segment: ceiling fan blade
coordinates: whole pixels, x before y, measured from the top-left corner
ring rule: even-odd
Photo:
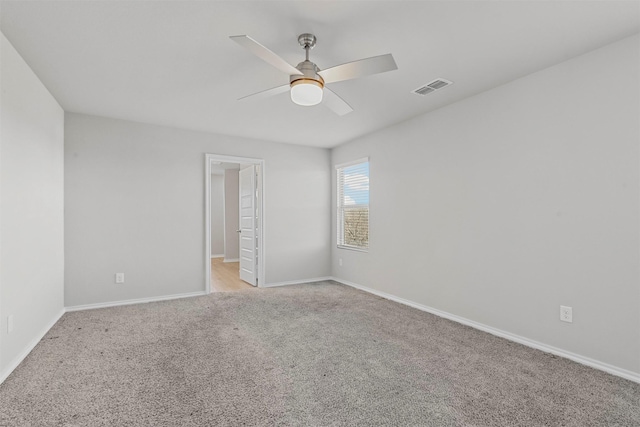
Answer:
[[[339,65],[323,70],[318,73],[324,79],[325,83],[332,83],[385,72],[394,70],[398,68],[391,53],[359,60]]]
[[[258,57],[281,71],[289,75],[301,75],[302,73],[279,56],[247,35],[240,35],[236,36],[230,36],[230,39],[234,41],[251,52]]]
[[[345,115],[353,111],[353,108],[345,101],[334,92],[325,86],[323,96],[323,104],[340,116]]]
[[[276,95],[282,93],[286,92],[290,90],[290,84],[286,84],[281,86],[280,86],[269,89],[239,98],[238,100],[243,100],[249,98],[261,99]]]

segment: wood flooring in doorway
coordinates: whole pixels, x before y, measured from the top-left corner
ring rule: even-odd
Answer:
[[[220,257],[221,258],[211,258],[211,292],[223,292],[245,290],[253,289],[253,286],[239,279],[239,262],[223,262],[224,258]]]

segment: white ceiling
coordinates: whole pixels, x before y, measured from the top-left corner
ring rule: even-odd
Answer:
[[[640,31],[640,1],[316,1],[0,1],[1,29],[67,112],[77,112],[197,130],[328,148],[497,86],[630,35]],[[227,36],[248,34],[294,65],[305,58],[296,38],[302,32],[313,32],[319,39],[310,59],[323,68],[366,57],[392,52],[400,69],[396,71],[333,84],[329,86],[356,110],[341,118],[322,106],[296,107],[285,93],[269,99],[237,101],[239,97],[289,82],[288,77],[235,44]],[[453,85],[422,98],[409,92],[438,77],[454,81]]]

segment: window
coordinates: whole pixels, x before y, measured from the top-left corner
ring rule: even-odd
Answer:
[[[369,246],[369,162],[368,158],[336,166],[337,174],[337,246],[344,248],[366,250]]]

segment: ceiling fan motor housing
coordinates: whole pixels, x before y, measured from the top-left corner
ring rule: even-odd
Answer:
[[[320,71],[316,65],[312,61],[306,60],[297,65],[296,67],[303,75],[290,75],[290,84],[292,85],[297,82],[298,83],[313,81],[321,87],[324,87],[324,79],[317,73]]]

